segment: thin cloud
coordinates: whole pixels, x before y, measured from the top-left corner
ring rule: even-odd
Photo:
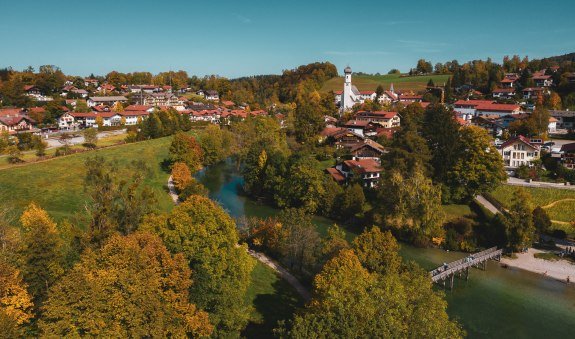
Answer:
[[[251,24],[252,22],[253,21],[249,18],[237,13],[232,14],[241,22],[245,24]]]
[[[362,56],[381,55],[389,55],[392,53],[385,51],[327,51],[323,54],[338,56]]]

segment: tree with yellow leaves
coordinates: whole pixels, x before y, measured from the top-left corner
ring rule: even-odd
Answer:
[[[0,258],[0,336],[4,335],[7,337],[18,337],[23,335],[23,328],[30,320],[33,316],[32,311],[33,305],[31,297],[28,293],[26,284],[23,281],[20,271],[10,265]]]
[[[85,336],[104,337],[171,337],[178,338],[208,336],[213,332],[206,313],[189,302],[188,290],[192,284],[191,273],[183,254],[171,255],[165,247],[160,238],[149,233],[135,233],[127,236],[114,235],[99,250],[93,251],[89,249],[84,252],[79,263],[50,290],[50,295],[43,308],[43,316],[39,323],[39,327],[43,335],[50,337],[81,337]]]
[[[47,212],[32,202],[23,213],[20,219],[23,232],[21,254],[22,252],[22,268],[24,279],[29,286],[29,290],[38,306],[46,297],[48,288],[63,274],[62,261],[63,263],[63,257],[61,249],[61,240],[56,227],[56,223],[50,218]]]
[[[177,162],[172,165],[172,179],[174,183],[175,188],[180,192],[184,190],[191,182],[193,178],[192,179],[191,173],[187,165],[183,162]]]

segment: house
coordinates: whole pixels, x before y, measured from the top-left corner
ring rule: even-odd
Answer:
[[[93,96],[95,97],[90,97],[87,101],[87,103],[88,107],[92,107],[100,105],[114,106],[115,104],[119,102],[123,104],[124,103],[129,102],[127,98],[123,96]]]
[[[516,92],[515,88],[511,87],[509,88],[502,88],[494,89],[492,92],[492,96],[493,98],[506,99],[511,99],[515,97],[516,93]]]
[[[357,121],[362,121],[375,122],[379,123],[382,127],[387,128],[400,127],[400,118],[397,112],[376,111],[372,112],[368,111],[360,111],[355,115],[354,119]]]
[[[135,98],[136,101],[140,101],[144,106],[150,106],[157,107],[155,106],[166,107],[175,107],[179,106],[183,111],[184,107],[184,102],[180,101],[180,99],[175,95],[171,93],[167,92],[161,92],[159,93],[145,94],[141,94],[142,98],[139,99]]]
[[[503,133],[505,127],[502,126],[500,120],[499,122],[497,118],[484,116],[483,117],[477,116],[479,117],[473,117],[471,121],[472,121],[472,125],[480,127],[484,129],[491,135],[494,137],[500,137]]]
[[[140,123],[149,116],[149,112],[145,110],[140,111],[130,110],[125,110],[122,112],[117,112],[117,113],[120,117],[124,119],[124,123],[126,126],[135,125],[139,124]]]
[[[527,87],[529,88],[524,88],[522,91],[524,100],[525,99],[536,99],[543,95],[544,94],[548,94],[549,92],[550,91],[543,89],[545,88],[537,87]]]
[[[122,120],[122,116],[117,112],[92,112],[86,113],[72,112],[68,114],[70,114],[78,124],[78,125],[84,128],[96,126],[97,122],[97,118],[100,117],[102,118],[102,126],[119,126]]]
[[[421,95],[414,95],[406,94],[402,94],[400,95],[399,96],[399,101],[402,102],[406,103],[421,102],[423,101],[423,96]]]
[[[33,85],[25,85],[24,88],[23,87],[26,96],[33,98],[38,101],[51,101],[54,99],[52,98],[44,95],[39,88]]]
[[[58,128],[61,130],[75,130],[79,128],[80,128],[81,123],[77,122],[73,114],[69,112],[66,112],[59,117],[57,122],[58,124]]]
[[[552,117],[556,119],[557,119],[556,128],[565,129],[575,129],[575,111],[571,111],[567,110],[566,111],[558,110],[550,110],[549,112],[551,116]]]
[[[347,182],[359,176],[364,187],[368,187],[371,188],[376,187],[379,180],[382,169],[378,161],[371,159],[357,159],[352,160],[345,160],[334,168],[343,176]],[[333,179],[337,181],[337,177],[330,173]],[[336,172],[332,170],[331,172]]]
[[[219,95],[217,91],[213,90],[209,90],[205,91],[205,99],[209,101],[219,101]]]
[[[100,82],[96,79],[94,79],[86,78],[85,80],[84,78],[84,83],[85,87],[92,86],[96,88],[98,87],[99,83]]]
[[[555,133],[557,130],[557,124],[558,120],[556,118],[552,117],[549,118],[548,131],[550,133]]]
[[[343,126],[345,127],[350,131],[363,137],[364,137],[364,131],[366,127],[370,122],[371,121],[362,120],[364,121],[358,120],[350,120]]]
[[[380,144],[372,140],[368,139],[364,139],[363,142],[359,142],[355,144],[350,147],[350,154],[356,159],[373,159],[379,161],[381,157],[385,152],[385,148]]]
[[[476,116],[476,107],[482,104],[490,104],[495,102],[491,100],[459,100],[454,103],[454,111],[458,113],[458,117],[459,116],[466,120],[471,120],[472,116]]]
[[[13,134],[23,132],[30,132],[35,130],[35,121],[27,116],[18,114],[20,115],[8,115],[0,116],[0,133],[5,131],[9,133],[9,134]]]
[[[508,73],[506,74],[505,74],[503,79],[499,82],[500,87],[505,88],[512,88],[516,87],[516,83],[519,79],[520,78],[518,74],[514,73]]]
[[[386,104],[393,103],[399,101],[399,95],[394,91],[393,82],[390,86],[390,90],[384,91],[384,92],[378,99],[379,103],[382,104]]]
[[[341,127],[332,127],[328,126],[323,129],[320,133],[319,142],[326,142],[330,144],[335,144],[337,148],[342,148],[349,147],[363,141],[365,139],[363,136],[348,130],[347,128]]]
[[[108,83],[104,84],[103,84],[97,88],[98,91],[106,93],[108,92],[112,92],[116,90],[116,87],[110,84],[106,84]]]
[[[573,170],[575,170],[575,143],[568,143],[570,144],[566,144],[562,145],[561,150],[561,163],[567,168]]]
[[[487,103],[483,103],[475,106],[475,116],[494,115],[504,116],[504,115],[520,113],[521,111],[521,106],[514,104],[507,104]]]
[[[552,85],[553,81],[552,76],[550,75],[545,75],[545,70],[535,72],[532,77],[532,79],[534,82],[536,87],[548,87]]]
[[[509,169],[515,169],[521,166],[532,166],[534,161],[540,159],[540,146],[534,144],[527,138],[521,135],[508,140],[502,144],[499,150],[503,158],[504,166]]]

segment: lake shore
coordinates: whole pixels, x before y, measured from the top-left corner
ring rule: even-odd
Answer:
[[[512,267],[536,273],[564,282],[569,278],[571,283],[575,283],[575,265],[565,260],[561,260],[553,261],[536,258],[535,259],[534,254],[539,253],[545,253],[547,252],[531,248],[525,253],[517,253],[517,258],[513,259],[505,257],[501,259],[501,263]]]

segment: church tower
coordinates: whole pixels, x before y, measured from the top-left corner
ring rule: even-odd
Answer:
[[[352,70],[348,65],[344,70],[345,78],[344,87],[342,95],[341,106],[341,110],[342,114],[346,111],[351,109],[352,108],[354,104],[352,86],[351,80]]]

